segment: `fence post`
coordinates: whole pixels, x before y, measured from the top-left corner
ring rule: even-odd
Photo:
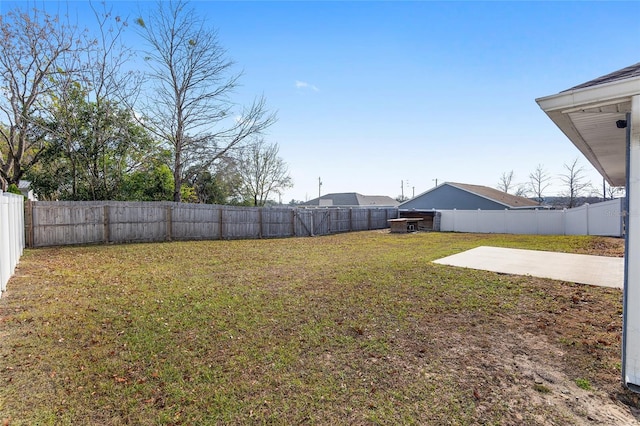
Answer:
[[[24,205],[25,199],[21,198],[19,203],[17,207],[18,219],[18,225],[16,231],[18,235],[19,241],[19,259],[23,255],[26,242],[25,231]]]
[[[260,207],[259,209],[258,207],[259,225],[259,238],[262,239],[263,237],[263,207]]]
[[[349,231],[350,233],[353,229],[353,208],[349,208]]]
[[[503,224],[503,231],[506,235],[507,234],[509,233],[508,222],[508,209],[506,208],[502,211],[504,211]]]
[[[17,198],[13,193],[9,200],[10,235],[12,263],[11,262],[12,271],[13,273],[13,269],[18,262],[20,256],[19,251],[19,234],[22,229],[19,226],[19,217],[20,213]]]
[[[109,205],[105,205],[103,208],[103,236],[105,244],[108,244],[110,241],[110,210]]]
[[[590,230],[589,211],[589,203],[585,203],[586,207],[585,211],[586,217],[586,235],[591,235]]]
[[[0,246],[3,250],[0,250],[0,290],[4,291],[11,274],[10,255],[10,250],[9,221],[9,202],[8,197],[4,196],[2,191],[0,189]]]
[[[292,208],[291,211],[291,222],[290,220],[291,226],[291,234],[294,238],[296,236],[295,227],[295,208]]]
[[[33,203],[31,200],[27,200],[25,207],[25,229],[26,243],[27,247],[32,248],[34,243],[33,240],[34,235],[33,216]]]
[[[12,196],[9,199],[9,233],[10,251],[11,261],[10,265],[13,271],[13,268],[17,262],[16,243],[16,219],[15,202]]]
[[[223,213],[224,209],[221,207],[220,206],[219,213],[219,239],[222,240],[223,238]]]
[[[332,220],[333,218],[332,214],[338,210],[327,209],[327,231],[330,235],[331,233],[333,228],[333,224]],[[337,212],[335,215],[337,221],[338,216]]]
[[[367,208],[368,214],[368,230],[371,230],[372,228],[372,210],[370,207],[368,210]]]
[[[453,232],[457,232],[456,227],[456,213],[457,209],[454,208],[452,213],[452,223],[453,221],[452,228],[453,228],[452,230]]]
[[[170,205],[166,207],[166,240],[168,241],[172,241],[172,206]]]

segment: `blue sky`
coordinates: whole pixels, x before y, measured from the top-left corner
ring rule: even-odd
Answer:
[[[554,177],[547,196],[563,191],[558,175],[563,173],[563,164],[578,158],[596,187],[602,186],[602,179],[535,103],[535,98],[550,95],[640,61],[640,2],[405,2],[197,1],[191,3],[218,31],[221,43],[244,74],[235,101],[249,104],[254,96],[265,95],[269,108],[278,112],[278,122],[271,128],[266,140],[279,143],[281,156],[287,163],[295,186],[283,194],[282,201],[311,199],[318,196],[318,177],[323,181],[321,193],[356,192],[367,195],[400,196],[402,180],[405,195],[419,194],[446,180],[496,187],[503,172],[514,171],[516,183],[524,183],[539,163]],[[52,0],[9,3],[3,0],[0,6],[2,13],[15,4],[43,6],[50,12],[67,11],[85,17],[89,3]],[[153,7],[153,2],[110,1],[115,13],[134,19],[141,8]],[[133,44],[141,43],[132,28],[126,36]]]

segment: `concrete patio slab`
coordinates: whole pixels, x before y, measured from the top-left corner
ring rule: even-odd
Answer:
[[[458,254],[435,260],[434,263],[504,273],[520,275],[527,275],[544,278],[593,285],[618,288],[623,288],[624,280],[624,259],[620,258],[530,250],[514,249],[482,246]]]

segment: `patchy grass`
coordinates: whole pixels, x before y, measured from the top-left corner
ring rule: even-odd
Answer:
[[[584,390],[591,390],[591,385],[589,381],[589,380],[582,378],[579,378],[575,379],[575,382],[578,387]]]
[[[566,424],[583,415],[534,398],[545,398],[548,383],[536,385],[534,375],[567,375],[569,382],[581,377],[607,401],[621,399],[630,404],[636,400],[619,386],[621,291],[430,264],[431,260],[482,245],[597,254],[622,255],[622,241],[608,238],[421,233],[402,235],[373,231],[323,237],[252,241],[223,241],[56,248],[27,250],[0,306],[0,418],[9,424],[93,425],[220,424],[274,423],[283,424]]]
[[[550,388],[542,384],[535,384],[534,387],[535,390],[540,393],[547,394],[552,392]]]

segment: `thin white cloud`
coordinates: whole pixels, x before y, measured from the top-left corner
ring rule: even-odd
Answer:
[[[306,82],[296,80],[295,83],[295,87],[299,89],[307,89],[317,92],[321,91],[314,85],[310,84]]]

